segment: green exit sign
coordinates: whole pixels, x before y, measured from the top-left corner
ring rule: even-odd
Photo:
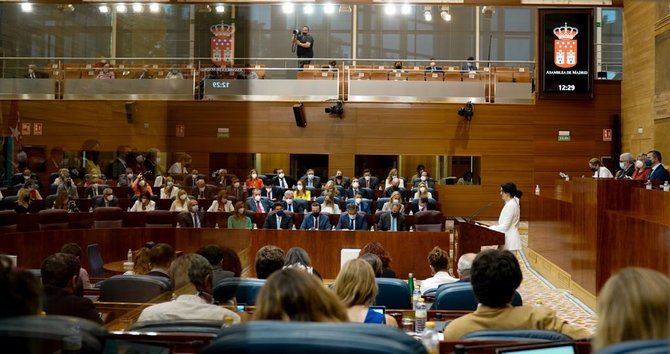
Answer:
[[[570,141],[571,139],[570,131],[559,131],[558,134],[558,141],[561,142]]]

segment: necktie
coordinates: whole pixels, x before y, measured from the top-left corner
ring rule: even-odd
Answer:
[[[289,210],[287,211],[293,212],[293,209],[292,204],[289,204],[287,209]]]
[[[314,229],[318,230],[319,226],[318,219],[318,217],[314,217]]]
[[[283,178],[279,181],[281,182],[280,184],[282,188],[287,188],[285,179]]]
[[[193,215],[194,224],[194,228],[200,228],[200,224],[198,216],[196,213],[191,214]]]
[[[354,230],[355,228],[354,219],[350,219],[350,223],[349,228],[350,230]]]
[[[276,229],[278,229],[278,230],[282,228],[280,227],[281,223],[281,217],[277,216],[276,222],[277,226],[276,224]]]
[[[309,184],[308,185],[309,187],[313,187],[313,185],[312,180],[309,180]]]
[[[268,191],[267,195],[268,193],[268,199],[273,199],[272,195],[272,191]]]
[[[359,204],[358,207],[358,211],[362,211],[361,204]]]
[[[257,211],[258,213],[262,213],[264,212],[261,204],[260,201],[255,202],[257,203]]]
[[[391,220],[391,231],[397,231],[397,222],[396,218],[392,217]]]
[[[98,191],[97,188],[93,188],[93,196],[97,196],[98,195]]]

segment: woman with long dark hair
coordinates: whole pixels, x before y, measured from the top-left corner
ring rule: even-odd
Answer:
[[[521,244],[519,231],[520,211],[520,205],[519,200],[523,193],[518,189],[514,183],[509,182],[501,185],[500,191],[501,198],[505,203],[500,215],[497,225],[490,226],[490,229],[505,233],[505,240],[504,249],[511,251],[517,251],[521,249]]]

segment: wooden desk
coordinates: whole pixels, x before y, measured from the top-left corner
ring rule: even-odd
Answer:
[[[491,229],[486,226],[478,224],[476,222],[459,217],[454,219],[454,227],[455,233],[454,237],[455,249],[452,261],[454,271],[458,269],[457,264],[459,259],[463,254],[470,253],[479,253],[482,246],[497,245],[505,245],[505,234]]]

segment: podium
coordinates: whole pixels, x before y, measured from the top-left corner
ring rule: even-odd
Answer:
[[[488,228],[487,226],[479,224],[472,220],[468,220],[461,217],[454,218],[454,226],[455,234],[454,239],[455,247],[453,261],[453,268],[456,272],[458,260],[463,254],[470,253],[479,253],[482,246],[501,245],[505,245],[505,234]]]

